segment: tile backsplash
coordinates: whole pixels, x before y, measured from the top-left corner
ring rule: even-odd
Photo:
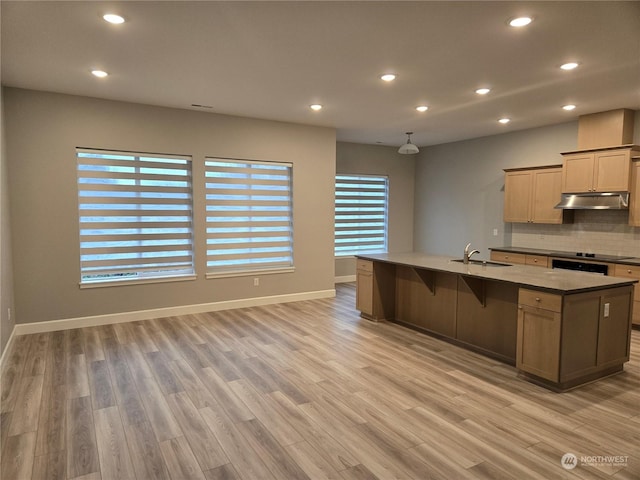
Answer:
[[[622,210],[575,210],[574,223],[558,225],[526,224],[512,223],[512,246],[564,251],[640,257],[640,227],[632,227],[628,225],[628,211]]]

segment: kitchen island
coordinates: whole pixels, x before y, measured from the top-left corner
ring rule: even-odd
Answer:
[[[412,253],[363,255],[357,256],[357,285],[356,306],[365,319],[393,321],[514,365],[526,379],[558,391],[563,391],[623,371],[623,364],[629,360],[630,339],[634,284],[638,280],[520,265],[461,263],[452,258]]]

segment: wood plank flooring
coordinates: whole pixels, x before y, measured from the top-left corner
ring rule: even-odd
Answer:
[[[388,479],[640,479],[640,331],[633,331],[631,360],[623,373],[564,394],[554,393],[520,379],[512,367],[390,323],[374,323],[361,319],[355,309],[354,285],[339,285],[336,298],[151,320],[16,337],[2,373],[1,409],[1,479],[8,480],[217,479],[339,480]],[[628,456],[626,463],[613,465],[602,459],[580,464],[580,456]],[[578,456],[578,467],[566,471],[559,460],[569,452]]]

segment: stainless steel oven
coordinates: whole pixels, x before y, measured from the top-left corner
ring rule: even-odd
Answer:
[[[600,274],[603,275],[608,275],[608,271],[609,267],[608,264],[600,263],[585,262],[577,260],[567,259],[554,259],[552,261],[552,268],[587,272]]]

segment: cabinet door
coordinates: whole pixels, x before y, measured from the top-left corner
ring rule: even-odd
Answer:
[[[358,270],[356,274],[356,309],[369,316],[373,315],[373,272]]]
[[[630,157],[630,150],[623,150],[621,151],[607,151],[595,153],[594,185],[595,191],[601,192],[624,191],[629,191]]]
[[[630,186],[631,196],[629,210],[629,225],[634,226],[640,226],[640,160],[635,160],[632,165]]]
[[[581,153],[579,154],[573,154],[565,155],[563,160],[562,179],[562,193],[582,193],[592,191],[593,187],[594,167],[595,157],[593,153]]]
[[[530,208],[532,189],[532,175],[531,171],[516,171],[514,172],[506,172],[505,177],[504,217],[505,222],[527,223],[531,220]]]
[[[516,368],[545,379],[556,382],[559,380],[561,324],[561,313],[551,311],[525,305],[519,305],[518,310],[517,343]]]
[[[617,277],[630,278],[640,280],[640,266],[616,264],[613,275]],[[634,302],[632,320],[633,325],[640,325],[640,282],[634,285]]]
[[[554,208],[561,199],[562,187],[562,168],[555,169],[546,169],[533,171],[533,189],[531,211],[531,219],[533,223],[554,224],[561,224],[563,221],[563,210]]]
[[[632,300],[632,291],[621,289],[619,292],[609,294],[602,297],[598,335],[597,366],[602,366],[621,363],[629,359],[629,346],[630,326],[629,311],[631,307]]]

